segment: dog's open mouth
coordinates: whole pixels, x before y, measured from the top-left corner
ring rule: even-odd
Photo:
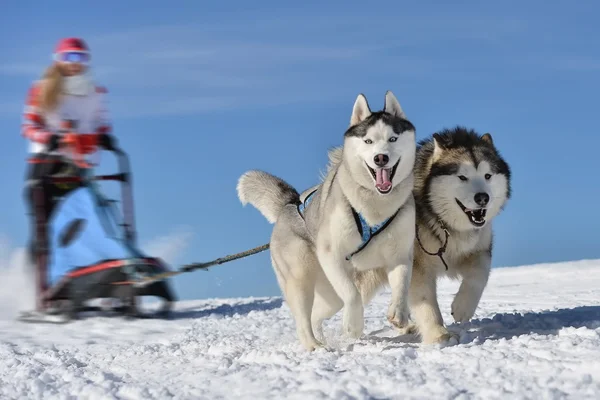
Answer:
[[[457,199],[455,199],[458,204],[474,226],[479,227],[485,225],[486,221],[485,217],[486,215],[487,209],[483,208],[472,210],[467,208]]]
[[[393,186],[392,181],[400,161],[399,159],[398,162],[391,168],[382,168],[372,169],[369,165],[365,163],[375,182],[375,186],[377,190],[380,194],[387,194],[391,191]]]

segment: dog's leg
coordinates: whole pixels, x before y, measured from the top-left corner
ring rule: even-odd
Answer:
[[[309,247],[302,243],[297,246],[301,249],[297,252],[295,250],[286,252],[273,250],[275,254],[283,256],[279,257],[273,257],[273,265],[277,273],[277,278],[284,295],[286,301],[294,318],[298,337],[303,346],[310,351],[324,346],[315,337],[312,330],[311,321],[311,313],[314,299],[315,283],[315,266],[316,260]],[[305,256],[297,260],[295,256],[302,253]]]
[[[489,252],[482,252],[472,257],[459,267],[459,271],[463,277],[459,290],[451,306],[452,314],[456,322],[468,322],[473,316],[478,305],[489,278],[491,263],[491,257]]]
[[[398,265],[388,269],[388,281],[391,287],[392,293],[392,297],[387,314],[387,318],[390,323],[399,329],[405,329],[409,323],[408,296],[412,273],[412,257]]]
[[[415,270],[412,276],[409,294],[409,300],[410,308],[419,332],[422,338],[423,343],[428,344],[439,343],[447,341],[456,336],[445,329],[443,320],[437,299],[436,286],[436,277],[435,272],[429,271]]]
[[[286,286],[287,298],[289,306],[295,316],[297,333],[300,340],[304,347],[310,351],[324,346],[315,338],[311,324],[311,313],[314,296],[314,282],[308,277],[303,277],[299,279],[288,280]]]
[[[324,320],[330,318],[343,308],[343,302],[337,294],[327,278],[322,271],[319,271],[316,282],[315,298],[314,301],[311,319],[313,332],[315,336],[320,342],[325,343],[325,339],[322,328],[322,324]]]
[[[361,295],[353,280],[353,273],[348,270],[352,267],[338,255],[333,252],[330,245],[326,245],[318,249],[318,258],[328,279],[343,303],[344,310],[343,315],[343,330],[345,334],[354,339],[358,339],[362,336],[364,328],[364,310]]]

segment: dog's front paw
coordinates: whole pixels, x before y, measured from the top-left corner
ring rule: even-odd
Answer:
[[[468,322],[474,316],[478,303],[479,298],[470,294],[468,291],[459,292],[453,302],[451,306],[451,312],[454,319],[456,323]]]
[[[305,349],[310,352],[320,349],[323,349],[328,350],[327,346],[323,343],[317,340],[309,339],[302,338],[301,342]]]
[[[388,309],[387,318],[390,323],[399,330],[403,330],[407,328],[409,324],[409,312],[406,306],[403,306],[391,304]]]
[[[449,331],[444,327],[437,327],[437,329],[433,329],[423,333],[423,344],[458,344],[459,340],[459,335],[455,333]]]
[[[317,323],[313,322],[312,327],[314,334],[314,335],[318,342],[325,343],[326,343],[326,339],[324,334],[323,332],[323,328],[321,322]]]
[[[362,321],[358,321],[350,323],[345,324],[345,330],[344,328],[345,333],[348,337],[353,339],[357,339],[361,338],[362,335],[364,330],[364,321],[360,320]]]
[[[352,309],[345,312],[343,325],[344,327],[344,333],[349,337],[353,339],[358,339],[362,336],[364,329],[364,321],[362,309]]]
[[[394,327],[400,335],[417,335],[419,334],[419,330],[416,324],[412,323],[408,323],[407,325],[400,327],[398,327],[394,325]]]

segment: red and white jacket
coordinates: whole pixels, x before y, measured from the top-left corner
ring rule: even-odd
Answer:
[[[41,81],[36,81],[29,89],[23,114],[22,129],[22,135],[30,141],[29,151],[32,156],[44,150],[52,134],[60,134],[61,122],[66,119],[77,120],[77,133],[85,134],[90,133],[111,133],[111,125],[106,104],[106,95],[107,91],[105,88],[96,86],[95,90],[85,96],[64,95],[56,109],[48,113],[43,113],[39,106],[39,98]]]

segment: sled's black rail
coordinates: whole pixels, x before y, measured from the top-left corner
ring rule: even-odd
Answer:
[[[88,180],[101,181],[115,181],[126,182],[128,181],[128,177],[126,173],[117,173],[119,174],[101,175],[89,177],[68,176],[60,177],[53,177],[48,179],[53,183],[72,183],[83,182]]]

